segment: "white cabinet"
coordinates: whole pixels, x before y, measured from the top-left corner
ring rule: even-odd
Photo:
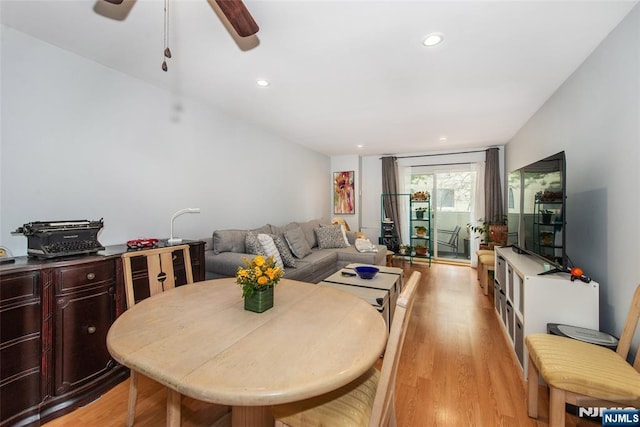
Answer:
[[[531,255],[515,253],[510,247],[496,248],[495,275],[494,289],[495,293],[494,302],[498,317],[509,339],[526,378],[526,363],[528,356],[524,342],[526,336],[533,333],[546,333],[546,323],[556,323],[567,324],[599,330],[599,284],[593,281],[586,283],[579,280],[571,281],[568,273],[539,274],[552,268],[541,260]]]

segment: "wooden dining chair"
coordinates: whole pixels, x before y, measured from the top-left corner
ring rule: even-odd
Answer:
[[[174,260],[177,259],[176,252],[182,252],[182,258],[186,275],[186,284],[193,283],[192,267],[189,249],[189,245],[180,245],[139,251],[126,252],[122,256],[122,260],[124,273],[127,308],[130,308],[146,296],[150,297],[175,287],[176,281],[174,269]],[[137,397],[138,373],[131,369],[130,384],[126,425],[130,427],[134,425],[135,415],[135,409]],[[132,261],[137,258],[144,258],[146,263],[147,279],[142,275],[133,272]],[[136,288],[144,296],[137,299],[135,293]]]
[[[540,374],[548,385],[550,393],[549,404],[549,423],[551,427],[564,427],[566,402],[581,407],[640,407],[640,350],[636,354],[633,365],[627,362],[629,350],[640,319],[640,284],[635,290],[628,316],[615,352],[607,348],[561,336],[545,334],[531,334],[526,337],[525,342],[529,353],[527,399],[528,413],[531,418],[538,418],[538,391]]]
[[[330,426],[395,426],[395,381],[404,340],[415,298],[415,294],[421,273],[414,271],[397,300],[395,312],[380,372],[374,366],[361,377],[343,387],[323,395],[297,402],[272,407],[276,427],[289,426],[293,427]]]

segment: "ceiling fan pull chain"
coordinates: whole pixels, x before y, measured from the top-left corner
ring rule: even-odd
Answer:
[[[171,52],[168,46],[169,36],[169,0],[164,0],[164,50],[163,54],[165,58],[172,58]],[[163,72],[168,70],[166,59],[163,59],[162,66]]]

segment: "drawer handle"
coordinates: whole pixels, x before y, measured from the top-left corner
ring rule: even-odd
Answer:
[[[87,277],[88,280],[93,280],[95,277],[95,273],[91,272],[92,273],[88,273],[86,277]]]
[[[95,333],[96,331],[96,327],[94,326],[89,326],[87,329],[88,333],[91,334]]]

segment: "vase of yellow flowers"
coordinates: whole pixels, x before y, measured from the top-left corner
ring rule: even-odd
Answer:
[[[259,255],[250,260],[244,259],[244,266],[239,266],[236,275],[236,282],[242,287],[245,310],[261,313],[273,307],[274,286],[276,285],[284,273],[276,264],[272,256],[265,259],[265,257]]]

